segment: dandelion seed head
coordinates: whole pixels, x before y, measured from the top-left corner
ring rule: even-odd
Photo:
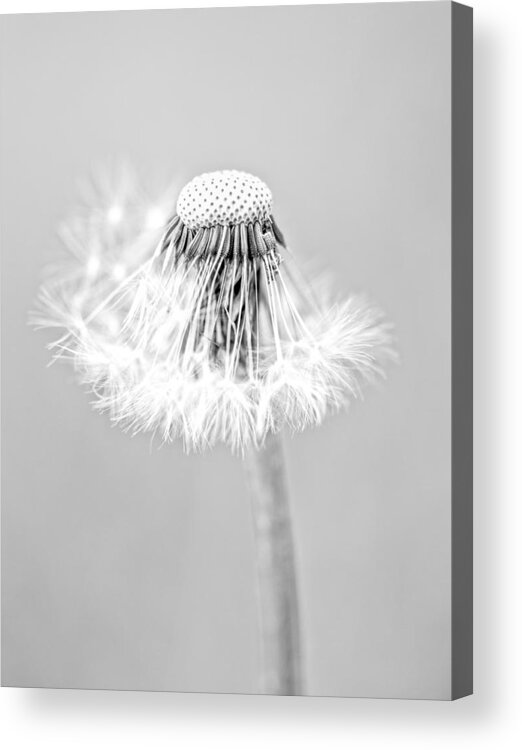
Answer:
[[[234,170],[205,173],[194,178],[181,190],[176,207],[177,213],[186,226],[192,229],[208,228],[220,225],[230,225],[268,220],[272,210],[272,194],[266,184],[258,178],[245,172]]]
[[[392,332],[381,313],[359,297],[336,302],[323,286],[303,281],[288,257],[286,242],[274,218],[272,194],[264,182],[247,173],[230,170],[197,176],[180,191],[174,214],[166,220],[160,209],[153,217],[145,210],[143,225],[123,218],[117,233],[106,233],[103,222],[83,220],[70,223],[61,234],[77,262],[44,283],[39,298],[39,313],[33,319],[38,325],[61,326],[66,332],[53,345],[55,357],[71,360],[82,382],[92,390],[95,406],[130,433],[153,432],[161,441],[181,440],[186,451],[202,451],[222,442],[239,454],[250,446],[260,446],[268,434],[286,428],[296,432],[321,423],[328,413],[344,407],[359,396],[363,383],[383,374],[385,363],[393,358]],[[154,242],[149,224],[161,222],[164,231]]]

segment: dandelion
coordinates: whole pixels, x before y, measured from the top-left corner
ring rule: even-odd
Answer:
[[[95,408],[109,412],[111,420],[132,433],[151,432],[164,441],[181,439],[186,451],[201,451],[222,442],[245,458],[252,496],[257,545],[264,665],[264,692],[298,693],[303,691],[293,546],[279,434],[283,427],[295,432],[321,423],[328,414],[348,405],[360,392],[363,382],[381,374],[384,362],[393,356],[390,330],[381,313],[357,297],[338,302],[327,291],[302,279],[274,217],[272,194],[264,181],[241,171],[221,171],[198,175],[179,192],[175,213],[167,221],[158,205],[137,213],[126,190],[118,190],[117,200],[62,229],[62,236],[77,260],[71,269],[54,275],[42,288],[34,323],[61,326],[65,334],[51,345],[55,357],[71,360],[81,379],[93,391]]]
[[[44,288],[41,299],[47,314],[38,322],[48,324],[50,311],[70,335],[55,344],[55,354],[71,357],[83,380],[95,393],[97,408],[109,411],[113,421],[134,432],[151,431],[167,441],[181,437],[187,451],[206,449],[222,441],[238,452],[263,445],[268,435],[287,427],[296,432],[320,423],[328,413],[345,405],[359,393],[361,382],[379,373],[383,359],[390,351],[390,334],[379,313],[355,298],[342,303],[319,299],[310,285],[300,281],[290,259],[284,258],[285,242],[272,214],[272,195],[262,180],[241,172],[227,171],[196,176],[179,194],[176,214],[170,219],[154,253],[131,273],[132,266],[120,258],[108,257],[98,229],[74,289],[60,281]],[[111,206],[106,217],[111,228],[123,220],[122,208]],[[155,210],[148,210],[143,224],[150,229],[150,216],[157,218]],[[56,310],[57,296],[71,306]],[[82,247],[81,238],[67,238]],[[112,252],[115,241],[111,236],[109,243]]]

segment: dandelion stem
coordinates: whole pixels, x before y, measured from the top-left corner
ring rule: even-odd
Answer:
[[[297,695],[303,692],[298,600],[292,528],[281,439],[270,432],[262,449],[251,449],[245,456],[245,464],[250,493],[254,524],[260,615],[262,665],[260,690],[265,693],[285,695]]]

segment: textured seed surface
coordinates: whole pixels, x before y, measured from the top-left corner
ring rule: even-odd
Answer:
[[[180,192],[177,204],[177,212],[184,224],[191,229],[220,225],[232,225],[244,223],[262,222],[270,217],[272,210],[272,195],[267,185],[258,178],[248,173],[232,170],[204,173],[194,178]]]

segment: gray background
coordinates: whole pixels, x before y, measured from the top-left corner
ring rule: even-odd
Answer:
[[[396,324],[402,362],[379,387],[368,390],[365,400],[320,428],[286,441],[301,575],[309,694],[448,698],[451,692],[450,249],[450,3],[428,3],[27,16],[2,19],[1,159],[3,370],[3,683],[8,685],[237,692],[255,692],[257,648],[253,539],[240,462],[219,449],[202,457],[185,457],[178,446],[151,450],[148,437],[130,439],[95,414],[66,366],[46,368],[48,335],[25,327],[43,265],[57,254],[55,227],[71,203],[76,179],[105,157],[128,155],[140,172],[157,182],[173,175],[180,185],[198,172],[229,167],[248,170],[264,178],[273,190],[277,215],[297,255],[334,269],[340,291],[368,291]]]

